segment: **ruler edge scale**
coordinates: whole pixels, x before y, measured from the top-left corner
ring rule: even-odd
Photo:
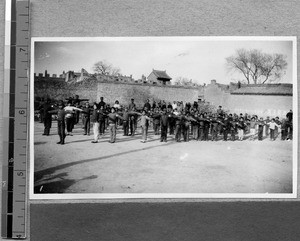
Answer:
[[[9,104],[10,82],[10,61],[11,31],[11,4],[12,4],[11,0],[5,0],[5,34],[4,57],[4,83],[3,90],[4,88],[3,99],[3,143],[3,152],[2,175],[2,184],[1,182],[2,190],[1,215],[1,237],[7,237],[7,196],[8,192],[7,188],[8,174],[8,166],[7,162],[8,156],[8,137],[9,133],[7,124],[9,123],[9,117],[8,108],[6,108],[6,105]]]
[[[27,173],[28,159],[29,117],[28,113],[29,107],[29,59],[30,43],[29,38],[30,24],[30,15],[29,10],[30,4],[30,0],[5,0],[5,24],[4,69],[3,118],[3,144],[2,185],[1,234],[2,238],[26,238],[27,226],[27,211],[28,203],[27,199],[28,193],[28,180]],[[17,141],[16,134],[18,130],[23,132],[24,138]],[[16,143],[23,144],[23,154],[17,147]],[[17,108],[16,103],[20,101],[26,104],[20,108]],[[14,170],[16,162],[19,168],[21,164],[22,169]],[[23,177],[17,177],[16,171],[20,171]],[[22,93],[25,98],[16,98]],[[16,109],[20,109],[19,114],[18,118]],[[13,161],[9,161],[11,154]],[[23,91],[18,93],[18,88]],[[18,77],[18,73],[23,74]]]

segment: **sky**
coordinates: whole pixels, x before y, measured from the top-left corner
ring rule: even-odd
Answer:
[[[273,38],[273,40],[259,38],[255,40],[252,38],[199,38],[187,37],[183,38],[173,37],[131,38],[99,38],[53,39],[35,40],[34,53],[34,73],[44,73],[46,69],[50,74],[60,74],[64,71],[72,70],[79,73],[82,67],[90,73],[94,73],[93,66],[96,62],[104,60],[121,69],[121,75],[131,76],[135,79],[140,79],[142,75],[148,76],[153,69],[160,70],[166,70],[167,74],[174,80],[179,77],[184,77],[190,79],[199,84],[209,83],[213,78],[219,83],[226,84],[243,80],[243,76],[237,72],[229,71],[226,65],[226,58],[235,54],[236,50],[242,48],[249,50],[252,49],[258,49],[263,52],[272,54],[276,53],[285,55],[288,65],[285,74],[279,82],[284,83],[293,83],[292,75],[293,46],[291,41]]]

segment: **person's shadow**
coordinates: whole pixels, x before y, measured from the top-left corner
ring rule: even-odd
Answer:
[[[69,175],[65,172],[54,176],[52,176],[49,178],[44,179],[37,184],[39,185],[35,185],[34,190],[34,194],[45,193],[52,193],[50,194],[57,193],[65,193],[66,188],[67,189],[76,183],[84,180],[95,179],[99,176],[93,175],[76,180],[74,179],[65,179],[65,177]],[[62,180],[53,181],[56,179],[60,179]]]

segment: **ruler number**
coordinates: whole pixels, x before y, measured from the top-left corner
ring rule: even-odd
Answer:
[[[19,176],[23,176],[25,174],[22,172],[17,172],[18,177]]]

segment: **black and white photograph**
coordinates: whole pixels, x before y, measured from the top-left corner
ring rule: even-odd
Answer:
[[[296,198],[297,180],[297,105],[296,37],[130,37],[74,38],[32,38],[31,46],[30,145],[30,199],[144,198]]]

